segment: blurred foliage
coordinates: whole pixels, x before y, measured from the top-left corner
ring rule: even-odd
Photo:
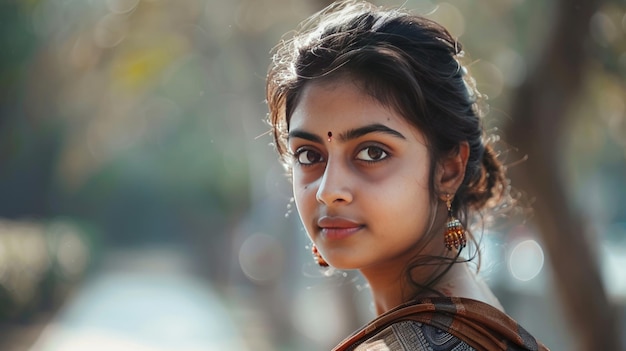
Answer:
[[[187,213],[235,213],[246,208],[248,183],[246,157],[236,138],[241,119],[228,109],[233,107],[219,102],[235,97],[237,80],[227,75],[238,73],[219,69],[213,60],[219,57],[220,37],[195,24],[204,13],[201,2],[188,2],[186,6],[160,2],[112,1],[98,3],[51,1],[36,1],[23,5],[4,5],[3,16],[9,18],[6,36],[21,45],[4,45],[16,52],[2,65],[8,79],[2,81],[13,97],[3,106],[2,155],[1,214],[7,217],[71,215],[94,220],[104,228],[112,242],[129,242],[167,238]],[[218,215],[215,219],[217,226],[226,219]]]
[[[98,255],[93,228],[75,221],[57,219],[49,223],[30,220],[16,221],[0,220],[0,321],[27,321],[41,310],[50,310],[59,304],[87,271],[93,259]]]

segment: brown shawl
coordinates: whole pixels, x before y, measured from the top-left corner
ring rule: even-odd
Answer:
[[[455,340],[455,349],[479,350],[534,351],[550,351],[539,342],[509,316],[494,307],[479,301],[463,298],[436,297],[423,299],[399,306],[383,314],[359,330],[336,346],[332,351],[371,350],[421,350],[423,345],[433,346],[424,339],[422,330],[423,326],[436,330],[438,334],[448,335]],[[405,336],[403,330],[413,330],[419,333]],[[449,348],[441,347],[435,349],[446,350]],[[458,347],[459,343],[468,347]],[[406,324],[412,325],[407,329]]]

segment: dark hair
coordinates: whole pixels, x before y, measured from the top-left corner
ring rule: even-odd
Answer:
[[[433,203],[438,200],[433,177],[437,161],[458,150],[460,143],[467,142],[470,150],[464,179],[455,196],[453,206],[456,216],[467,226],[468,214],[496,204],[509,190],[503,167],[483,130],[479,105],[481,96],[467,70],[459,61],[463,55],[462,46],[444,27],[429,19],[397,10],[386,10],[361,1],[339,1],[315,15],[301,25],[300,31],[292,39],[281,42],[276,49],[266,82],[266,90],[270,122],[276,147],[283,160],[287,161],[288,154],[286,144],[290,118],[298,102],[304,87],[308,82],[324,79],[351,78],[368,94],[385,106],[390,106],[425,135],[431,157],[430,191]]]

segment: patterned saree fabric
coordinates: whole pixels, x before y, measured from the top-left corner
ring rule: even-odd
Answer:
[[[460,298],[437,297],[424,299],[402,305],[382,315],[341,342],[333,351],[410,351],[416,350],[441,351],[491,350],[514,351],[550,351],[506,314],[487,304],[475,300]]]

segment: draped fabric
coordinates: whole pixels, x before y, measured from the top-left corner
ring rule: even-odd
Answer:
[[[412,351],[416,350],[441,351],[501,350],[506,351],[550,351],[539,342],[508,315],[489,305],[479,301],[463,298],[437,297],[423,299],[400,306],[383,314],[359,330],[335,347],[332,351]]]

